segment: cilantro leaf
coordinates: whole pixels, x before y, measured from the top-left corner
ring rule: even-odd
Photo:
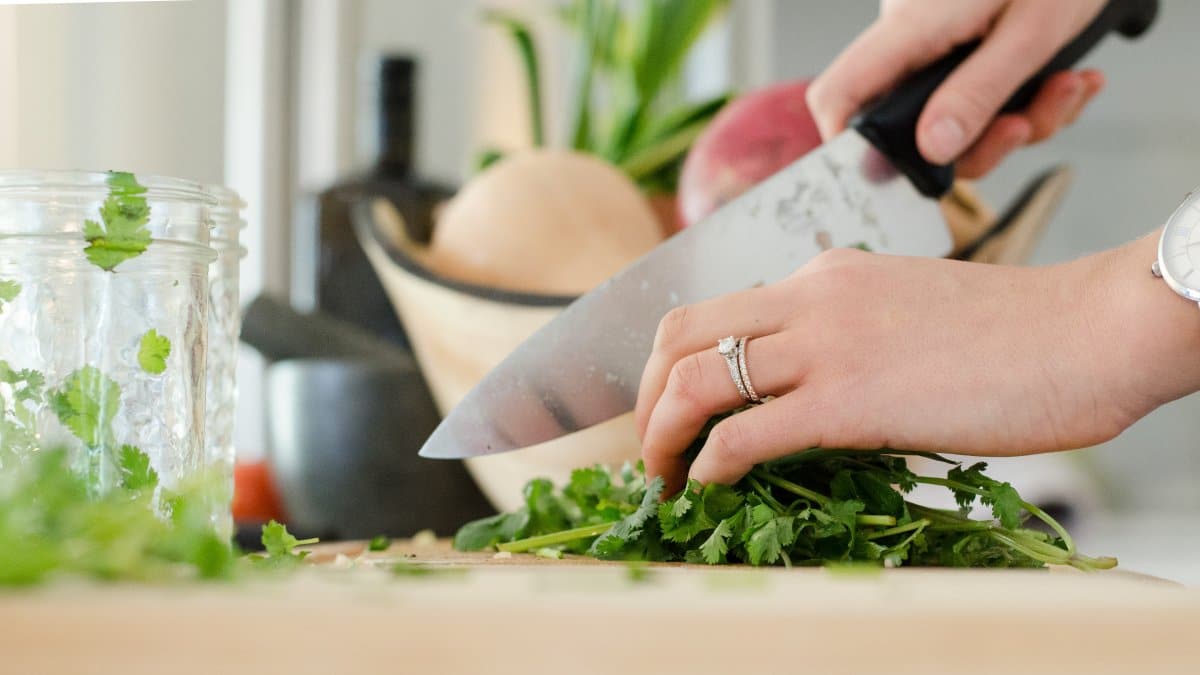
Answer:
[[[646,524],[657,515],[659,499],[665,486],[662,476],[658,476],[648,483],[639,507],[594,541],[589,550],[590,554],[600,559],[620,559],[635,546],[647,530]]]
[[[390,539],[384,535],[377,535],[371,539],[368,545],[368,551],[374,552],[385,551],[390,547],[391,543]]]
[[[687,543],[704,531],[714,528],[715,524],[707,515],[703,506],[702,487],[698,481],[690,480],[687,486],[675,499],[666,501],[659,506],[659,521],[663,537],[668,541],[679,543]]]
[[[135,491],[146,490],[153,490],[158,484],[158,475],[151,465],[149,456],[134,446],[126,444],[121,446],[118,453],[118,462],[121,474],[121,484],[126,489]]]
[[[704,513],[712,522],[718,522],[731,517],[738,513],[744,503],[744,497],[733,487],[715,483],[704,486],[702,497]]]
[[[309,553],[305,551],[293,551],[298,546],[317,543],[318,538],[304,539],[298,539],[287,531],[286,526],[273,520],[262,526],[261,542],[267,554],[254,556],[251,560],[252,564],[261,569],[276,570],[288,569],[298,566]]]
[[[725,562],[729,549],[730,542],[737,528],[737,520],[742,517],[743,512],[739,511],[735,516],[721,520],[709,536],[700,546],[700,550],[703,560],[708,564],[713,565]]]
[[[18,282],[11,280],[0,280],[0,311],[3,311],[5,305],[10,302],[16,299],[22,288]]]
[[[1000,521],[1002,526],[1008,529],[1015,529],[1020,527],[1021,521],[1022,501],[1020,496],[1011,484],[1004,482],[990,488],[989,495],[981,500],[986,504],[990,505],[994,516]]]
[[[753,565],[773,564],[782,558],[794,542],[797,535],[793,527],[794,520],[792,516],[771,517],[765,523],[748,533],[746,544],[746,550],[748,554],[748,562]]]
[[[528,529],[529,517],[527,509],[523,508],[515,512],[499,514],[467,523],[456,532],[453,542],[454,548],[459,551],[478,551],[494,547],[498,543],[519,539]]]
[[[138,183],[133,174],[124,172],[108,172],[109,194],[99,209],[100,221],[86,220],[84,224],[84,236],[88,244],[83,251],[90,262],[107,271],[111,271],[119,264],[144,252],[152,241],[151,233],[147,226],[150,216],[150,208],[144,195],[148,189]]]
[[[158,333],[154,328],[144,333],[140,341],[137,359],[140,366],[145,372],[152,374],[162,374],[166,368],[166,361],[171,352],[171,343],[169,339]]]
[[[84,366],[67,377],[61,388],[50,393],[50,406],[62,424],[66,427],[89,448],[103,447],[112,444],[111,424],[120,404],[120,386],[94,366]]]

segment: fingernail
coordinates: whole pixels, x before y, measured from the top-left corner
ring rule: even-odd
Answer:
[[[932,162],[939,164],[946,163],[952,160],[962,151],[966,136],[964,127],[957,119],[948,116],[937,119],[929,126],[926,136],[926,149],[930,156],[926,158]]]

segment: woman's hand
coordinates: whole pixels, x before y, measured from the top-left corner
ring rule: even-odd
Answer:
[[[777,398],[723,420],[714,428],[689,474],[702,482],[735,482],[755,464],[812,447],[925,450],[982,455],[1012,455],[1078,448],[1109,440],[1158,405],[1200,388],[1200,311],[1150,274],[1157,235],[1120,249],[1049,268],[1022,268],[874,254],[848,249],[830,250],[784,281],[675,310],[662,321],[642,382],[636,411],[647,473],[666,477],[669,492],[682,487],[688,470],[683,454],[710,417],[744,404],[715,343],[724,336],[751,335],[746,350],[750,378],[759,395]]]
[[[1005,101],[1099,13],[1104,0],[884,0],[879,18],[850,45],[811,85],[806,96],[822,134],[827,138],[845,128],[847,121],[872,99],[888,91],[906,75],[936,60],[958,45],[982,37],[982,45],[937,90],[924,109],[917,128],[918,147],[927,160],[940,165],[957,159],[957,175],[969,178],[984,175],[1012,150],[1047,138],[1072,121],[1105,84],[1102,74],[1096,70],[1068,71],[1049,77],[1025,112],[996,116]]]

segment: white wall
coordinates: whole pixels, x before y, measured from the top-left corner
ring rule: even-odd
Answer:
[[[224,3],[217,0],[200,0],[196,2],[25,6],[5,8],[0,21],[0,57],[8,60],[0,69],[16,82],[7,86],[3,101],[9,111],[0,120],[17,120],[0,138],[8,142],[0,158],[7,166],[103,169],[116,168],[217,182],[222,178],[224,50]]]

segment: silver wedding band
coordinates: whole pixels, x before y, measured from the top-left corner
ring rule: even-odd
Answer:
[[[751,384],[746,360],[745,351],[749,337],[744,336],[739,338],[728,336],[718,341],[717,350],[720,355],[725,358],[733,382],[739,394],[746,403],[759,403],[761,399]]]
[[[744,336],[739,339],[737,349],[739,371],[741,380],[746,392],[746,397],[749,402],[756,403],[760,402],[761,400],[751,383],[747,365],[746,348],[749,338]]]

